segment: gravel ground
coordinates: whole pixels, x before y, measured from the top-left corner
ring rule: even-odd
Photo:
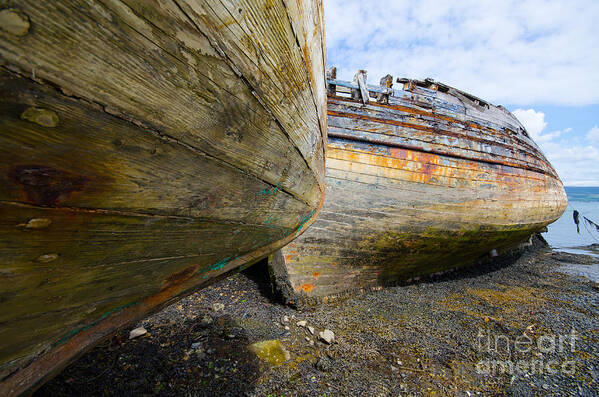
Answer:
[[[588,256],[554,252],[545,246],[524,254],[510,265],[487,265],[463,270],[411,285],[366,292],[315,307],[296,309],[280,304],[271,292],[266,271],[260,264],[186,298],[138,324],[149,332],[129,341],[129,330],[124,330],[86,354],[37,392],[37,396],[83,395],[303,396],[472,395],[599,395],[599,284],[582,277],[557,271],[571,265],[597,266],[599,259]],[[279,340],[284,351],[278,351],[281,365],[272,365],[249,350],[247,345],[264,340]],[[325,328],[334,332],[335,341],[330,345],[317,337]],[[306,320],[306,326],[296,325],[300,320]],[[311,334],[308,326],[314,327],[315,335]]]

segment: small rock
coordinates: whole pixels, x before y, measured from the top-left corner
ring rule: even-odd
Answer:
[[[332,361],[326,358],[320,358],[315,365],[317,369],[323,372],[329,372],[332,368],[333,366]]]
[[[295,324],[300,327],[305,327],[307,325],[307,321],[303,320],[299,321]]]
[[[284,329],[288,331],[289,329],[290,331],[290,327],[289,326],[285,326]]]
[[[313,335],[315,331],[314,327],[310,326],[306,327],[308,328],[309,332]]]
[[[308,341],[312,340],[307,336],[305,337],[306,341],[310,342]]]
[[[145,328],[141,327],[140,327],[130,331],[129,338],[129,339],[133,339],[143,335],[147,333],[147,331]]]
[[[319,335],[320,339],[329,344],[335,343],[334,342],[335,338],[333,332],[327,329],[325,329],[325,330],[319,333]]]
[[[542,387],[544,390],[549,390],[550,388],[551,387],[547,384],[543,384]]]
[[[288,315],[287,317],[286,315],[282,317],[281,323],[284,324],[289,322],[289,320]]]
[[[191,348],[195,350],[197,349],[201,349],[202,347],[202,343],[200,342],[196,342],[191,345]]]
[[[213,321],[212,317],[206,314],[206,315],[203,316],[201,320],[201,325],[206,326],[210,325]]]
[[[212,310],[216,312],[224,310],[224,304],[215,302],[217,303],[215,303],[212,304]]]
[[[310,340],[309,343],[310,346],[314,346],[314,341],[312,340]]]

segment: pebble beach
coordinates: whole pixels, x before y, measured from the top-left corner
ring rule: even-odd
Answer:
[[[554,395],[595,396],[599,387],[599,283],[588,276],[597,270],[599,259],[594,256],[554,251],[539,240],[523,254],[509,261],[464,269],[409,285],[367,291],[316,306],[297,308],[284,305],[272,291],[264,264],[260,264],[198,292],[130,328],[123,330],[91,350],[36,392],[36,396],[96,395],[221,396],[351,396],[508,395],[521,396]],[[138,335],[130,339],[135,328]]]

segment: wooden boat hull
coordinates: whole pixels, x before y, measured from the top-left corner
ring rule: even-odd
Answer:
[[[12,1],[10,8],[0,9],[0,127],[0,395],[29,393],[73,359],[102,338],[189,293],[254,262],[291,241],[312,223],[322,204],[324,188],[324,143],[326,138],[324,50],[320,1],[261,2],[250,0],[229,2],[197,1]]]
[[[518,245],[561,215],[567,203],[562,183],[551,166],[517,121],[509,112],[491,105],[485,107],[455,100],[461,93],[446,93],[415,86],[410,90],[396,90],[388,104],[365,103],[336,95],[328,97],[329,140],[327,154],[326,197],[322,212],[310,230],[270,258],[271,269],[279,286],[290,301],[334,296],[348,291],[391,284],[477,262],[483,258],[504,252]],[[382,88],[369,86],[372,96]]]

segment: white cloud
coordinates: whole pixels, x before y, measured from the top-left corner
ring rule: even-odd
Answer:
[[[599,65],[599,1],[522,0],[467,0],[456,2],[443,2],[435,0],[381,0],[374,2],[351,0],[327,0],[324,4],[329,65],[339,66],[339,77],[350,80],[357,69],[368,69],[370,81],[377,81],[385,74],[418,78],[431,77],[499,104],[529,104],[538,103],[562,105],[599,103],[599,79],[595,78]]]
[[[532,109],[517,109],[512,112],[520,121],[534,141],[539,144],[552,141],[559,137],[564,133],[568,133],[573,129],[567,128],[564,130],[558,130],[546,133],[543,132],[547,126],[547,122],[545,120],[545,115],[543,112]]]
[[[538,112],[533,109],[517,109],[512,112],[519,120],[526,129],[530,136],[536,141],[540,136],[542,132],[546,127],[547,123],[545,120],[545,114],[542,112]]]
[[[588,133],[586,134],[586,138],[592,142],[599,142],[599,128],[596,124],[594,127],[590,129]]]
[[[598,186],[599,176],[599,167],[595,166],[599,157],[599,149],[592,145],[578,145],[566,146],[561,142],[551,142],[540,145],[543,151],[548,159],[557,171],[565,185],[570,186]]]
[[[545,132],[547,125],[544,113],[533,109],[517,109],[512,112],[520,121],[554,167],[560,176],[565,185],[572,186],[599,186],[599,167],[597,163],[599,159],[599,150],[591,144],[582,143],[579,139],[564,135],[572,131],[572,128],[550,132]],[[595,136],[599,142],[599,127],[594,127],[587,135],[588,140]]]

